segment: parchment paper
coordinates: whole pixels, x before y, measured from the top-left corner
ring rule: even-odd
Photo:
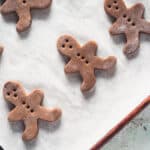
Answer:
[[[0,91],[0,144],[7,150],[87,150],[130,111],[143,100],[142,99],[149,95],[150,91],[150,36],[146,35],[141,35],[141,46],[139,50],[139,54],[134,59],[127,59],[122,52],[125,40],[123,36],[119,36],[113,37],[109,34],[108,30],[112,23],[110,18],[108,17],[103,8],[103,0],[53,0],[51,9],[41,10],[36,10],[32,11],[33,21],[31,28],[22,34],[18,34],[15,29],[16,21],[16,15],[0,16],[0,42],[4,45],[5,49],[0,62],[0,88],[2,91],[3,84],[9,80],[16,80],[21,82],[28,92],[30,92],[34,89],[39,88],[43,90],[45,94],[44,105],[48,107],[58,106],[62,108],[63,114],[61,121],[51,124],[40,121],[39,125],[40,127],[38,137],[33,142],[23,142],[21,137],[23,129],[23,125],[19,122],[15,123],[8,122],[7,115],[10,110],[9,106],[5,101]],[[70,34],[76,38],[81,44],[83,44],[90,40],[95,40],[99,46],[97,54],[101,56],[115,55],[118,59],[116,70],[113,74],[102,73],[97,73],[97,82],[94,89],[90,92],[83,95],[80,90],[81,78],[77,75],[66,75],[64,72],[64,66],[65,62],[58,52],[56,46],[56,41],[61,34]],[[150,4],[149,0],[125,0],[129,7],[130,6],[138,1],[142,2],[146,7],[146,12],[145,16],[147,20],[150,20]]]

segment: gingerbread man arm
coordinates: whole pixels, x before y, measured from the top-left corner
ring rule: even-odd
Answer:
[[[139,47],[140,44],[139,39],[139,32],[137,31],[130,31],[126,33],[127,44],[126,42],[125,46],[123,50],[124,52],[127,56],[128,56],[135,53],[135,52]]]
[[[23,88],[22,87],[18,82],[9,82],[11,81],[7,82],[4,86],[3,91],[4,98],[8,101],[16,106],[22,103],[20,100],[25,98],[26,96],[26,95]]]
[[[87,57],[95,56],[96,55],[97,47],[98,47],[96,43],[97,42],[91,41],[90,41],[84,45],[81,49],[82,52],[85,53]]]
[[[37,119],[30,118],[26,118],[28,119],[25,119],[24,124],[25,122],[25,129],[22,136],[23,140],[31,140],[35,138],[37,136],[39,129],[37,125]]]
[[[94,73],[94,70],[90,68],[88,69],[84,69],[80,71],[83,81],[81,85],[81,89],[83,92],[86,91],[90,90],[95,84],[96,80]]]
[[[105,2],[104,7],[106,12],[113,17],[118,18],[122,13],[123,12],[127,10],[126,6],[123,0],[105,0]]]
[[[6,0],[3,5],[2,5],[0,9],[1,13],[6,13],[15,12],[16,10],[16,1],[14,0]]]
[[[41,106],[38,108],[38,112],[40,112],[38,115],[39,119],[51,122],[58,120],[61,116],[62,113],[60,109],[58,108],[49,109]]]
[[[32,93],[27,96],[27,101],[30,105],[34,107],[40,105],[41,105],[42,102],[44,97],[44,93],[40,90],[34,90]]]
[[[106,58],[102,58],[95,56],[96,57],[92,60],[94,61],[92,62],[95,69],[107,70],[113,68],[116,64],[117,60],[116,57],[112,56],[110,56]]]
[[[75,54],[77,49],[80,49],[80,46],[74,38],[70,36],[66,35],[63,36],[62,36],[58,39],[57,46],[57,47],[60,53],[66,56],[71,58],[72,55]]]
[[[33,8],[45,8],[51,5],[52,1],[53,0],[30,0],[29,3],[30,7]]]
[[[129,12],[131,16],[135,17],[136,16],[138,18],[144,17],[143,16],[145,9],[143,4],[142,3],[138,3],[136,4],[129,9]]]
[[[65,65],[64,71],[67,73],[75,73],[79,71],[79,65],[81,64],[79,64],[72,59]]]
[[[25,6],[22,7],[16,11],[19,18],[19,22],[18,20],[17,25],[16,27],[18,32],[21,32],[28,28],[31,24],[31,17],[30,8]]]
[[[150,34],[150,22],[146,21],[143,19],[142,20],[141,32]]]
[[[20,121],[24,119],[25,115],[21,108],[18,106],[16,107],[10,112],[8,116],[8,120],[12,122],[15,121]]]

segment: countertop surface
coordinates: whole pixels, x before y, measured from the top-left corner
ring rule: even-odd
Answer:
[[[43,105],[49,107],[59,106],[63,112],[62,120],[51,124],[41,121],[39,122],[40,130],[37,138],[30,142],[24,142],[21,137],[23,129],[23,125],[19,122],[15,123],[8,122],[7,117],[10,108],[4,99],[1,91],[0,93],[0,144],[7,150],[50,150],[87,150],[101,138],[110,129],[146,97],[150,94],[150,36],[145,34],[141,35],[141,45],[139,49],[139,54],[135,57],[131,59],[127,59],[122,52],[125,40],[124,36],[116,36],[114,37],[109,34],[108,30],[112,23],[112,21],[104,11],[104,0],[54,0],[50,9],[32,11],[32,27],[23,33],[17,33],[15,27],[17,19],[15,15],[0,16],[0,43],[5,47],[4,52],[0,60],[0,88],[2,92],[3,84],[9,80],[16,80],[22,83],[28,93],[37,88],[42,89],[45,94]],[[65,62],[63,57],[58,52],[56,45],[57,39],[64,34],[69,34],[73,36],[82,44],[90,40],[96,41],[98,45],[97,55],[105,57],[111,55],[116,56],[118,60],[115,72],[110,74],[103,72],[96,72],[97,81],[95,87],[89,92],[83,94],[80,90],[81,79],[79,75],[66,75],[64,72],[64,66]],[[141,2],[146,6],[145,18],[150,21],[150,4],[149,0],[126,0],[126,4],[130,6],[137,2]]]
[[[150,135],[150,116],[149,118],[150,110],[150,106],[147,107],[133,119],[118,133],[110,140],[103,146],[101,150],[121,150],[149,150],[150,148],[150,141],[149,143]]]

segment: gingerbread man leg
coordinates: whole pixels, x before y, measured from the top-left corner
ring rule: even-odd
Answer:
[[[21,32],[28,28],[31,24],[31,17],[30,8],[28,7],[22,7],[21,9],[17,10],[17,14],[19,18],[19,21],[17,23],[17,27],[16,27],[18,32]]]
[[[38,132],[39,128],[38,130],[37,121],[37,119],[32,119],[34,118],[30,119],[32,118],[28,118],[24,121],[25,125],[25,129],[23,133],[22,138],[25,140],[31,140],[37,136]]]
[[[44,107],[39,107],[39,109],[40,113],[38,115],[39,119],[40,119],[51,122],[55,121],[59,119],[62,113],[60,109],[59,108],[49,109],[48,109]]]
[[[5,3],[1,6],[0,10],[2,13],[6,13],[15,12],[16,10],[16,1],[14,0],[9,0],[5,1]]]
[[[123,50],[126,55],[128,56],[135,53],[137,49],[138,49],[140,44],[139,43],[139,32],[135,31],[131,31],[131,32],[126,33],[126,36],[127,42]]]
[[[94,73],[94,70],[90,69],[84,69],[86,70],[82,70],[80,71],[83,81],[81,85],[81,90],[83,91],[87,91],[91,89],[95,84],[96,80]]]

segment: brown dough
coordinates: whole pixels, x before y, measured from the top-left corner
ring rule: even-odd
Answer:
[[[115,66],[116,62],[116,58],[113,56],[108,57],[104,59],[105,58],[97,57],[96,54],[97,49],[97,45],[95,42],[91,41],[87,43],[83,46],[81,47],[78,43],[73,37],[67,35],[63,35],[65,36],[62,36],[58,39],[57,46],[60,53],[70,58],[70,61],[66,64],[65,68],[65,72],[68,73],[74,73],[79,72],[82,77],[83,81],[81,86],[81,90],[84,91],[90,90],[95,84],[96,80],[95,75],[95,69],[103,70],[107,70]]]
[[[17,23],[17,27],[16,27],[18,32],[21,32],[27,29],[31,24],[31,14],[30,10],[35,8],[40,9],[46,8],[50,6],[52,1],[53,0],[5,0],[4,4],[2,5],[0,11],[1,9],[1,13],[5,14],[8,13],[16,12],[19,18],[19,21]]]
[[[127,42],[123,50],[124,52],[127,56],[131,56],[134,55],[139,47],[140,43],[139,38],[141,32],[145,33],[150,34],[150,22],[145,21],[145,20],[143,17],[144,12],[144,8],[143,4],[139,3],[135,4],[133,7],[129,8],[127,8],[123,0],[105,0],[105,2],[104,6],[107,13],[113,17],[117,19],[110,29],[110,32],[112,35],[125,34],[127,41]]]
[[[21,83],[9,81],[4,85],[3,92],[4,98],[9,102],[14,105],[15,105],[15,107],[10,113],[9,111],[8,120],[11,121],[23,121],[25,126],[25,130],[24,130],[22,138],[25,140],[31,140],[37,136],[39,128],[38,125],[38,119],[46,120],[47,121],[51,122],[55,121],[60,118],[61,114],[61,110],[58,108],[49,109],[42,106],[41,106],[44,96],[43,92],[40,90],[35,90],[31,93],[28,95],[27,96],[23,88],[20,84]]]

